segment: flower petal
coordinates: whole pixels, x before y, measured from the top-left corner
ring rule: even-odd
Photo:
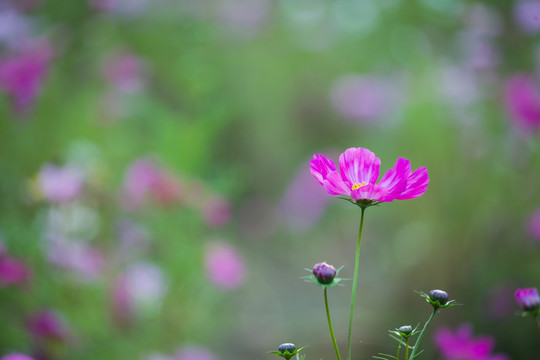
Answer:
[[[367,149],[359,147],[357,148],[350,148],[340,155],[339,161],[340,171],[343,180],[351,185],[364,183],[367,184],[375,184],[379,176],[380,159],[376,157],[374,153]]]
[[[429,182],[428,170],[424,167],[420,167],[408,176],[407,182],[407,186],[404,192],[397,196],[397,199],[402,200],[411,199],[416,198],[424,194],[428,186]]]
[[[374,200],[384,202],[384,198],[386,197],[386,189],[377,184],[371,185],[366,185],[352,191],[351,195],[355,201],[362,199],[363,200]]]
[[[407,179],[411,172],[411,168],[409,160],[400,157],[396,162],[393,168],[389,169],[385,174],[381,180],[378,185],[386,189],[386,194],[384,198],[379,201],[389,202],[399,198],[400,195],[406,190],[407,186]]]
[[[315,177],[320,184],[323,185],[324,181],[327,177],[330,172],[336,172],[336,168],[334,163],[323,155],[319,154],[314,154],[313,158],[310,162],[310,170],[311,174]]]
[[[329,194],[334,195],[341,195],[352,196],[352,192],[350,186],[344,182],[338,172],[334,171],[329,173],[327,177],[322,184],[325,189]]]

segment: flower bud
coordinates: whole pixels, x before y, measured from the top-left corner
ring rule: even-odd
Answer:
[[[434,302],[438,302],[441,305],[445,305],[448,301],[448,295],[445,291],[441,290],[431,290],[429,295],[430,299]]]
[[[413,330],[412,328],[413,327],[409,325],[407,326],[402,326],[396,330],[401,333],[401,334],[407,336],[411,334]]]
[[[521,309],[526,312],[532,312],[540,310],[540,297],[536,288],[525,288],[523,289],[517,289],[514,295],[517,302]]]
[[[296,349],[296,347],[294,344],[290,343],[282,343],[278,348],[279,351],[283,354],[287,351],[292,354]]]
[[[331,265],[330,265],[325,262],[324,262],[316,264],[313,268],[313,274],[316,278],[319,283],[322,284],[331,284],[335,277],[337,272],[335,268]]]

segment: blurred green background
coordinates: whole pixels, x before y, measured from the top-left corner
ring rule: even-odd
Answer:
[[[333,359],[321,289],[300,280],[317,261],[343,266],[342,277],[351,277],[360,209],[327,194],[309,174],[309,161],[315,152],[334,158],[349,147],[367,147],[382,159],[381,173],[392,166],[399,155],[411,160],[413,168],[427,166],[431,182],[424,197],[385,204],[367,210],[362,247],[354,339],[354,359],[368,359],[379,352],[394,353],[394,344],[386,332],[402,325],[424,323],[431,309],[414,291],[445,290],[462,305],[440,312],[423,342],[423,359],[442,359],[431,339],[436,328],[471,323],[475,334],[494,337],[495,351],[516,359],[538,359],[538,329],[532,320],[515,316],[514,289],[539,286],[540,233],[531,216],[540,207],[539,188],[540,162],[539,123],[540,94],[517,94],[514,103],[509,83],[518,73],[538,86],[538,1],[390,0],[111,0],[79,1],[26,0],[0,2],[0,231],[7,275],[0,289],[0,355],[16,351],[42,359],[181,359],[182,349],[200,347],[218,359],[266,359],[283,341],[307,346],[307,359]],[[345,350],[350,282],[329,292],[335,331],[341,348]],[[53,311],[52,323],[35,320],[42,311]]]

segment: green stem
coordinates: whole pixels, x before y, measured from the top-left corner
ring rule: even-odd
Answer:
[[[437,307],[436,309],[435,307],[431,315],[424,326],[413,348],[413,350],[411,354],[410,359],[414,359],[416,352],[419,347],[420,342],[424,334],[424,333],[430,324],[433,318],[437,311]]]
[[[409,352],[409,337],[407,337],[406,340],[406,349],[405,360],[408,360],[409,358],[408,354]]]
[[[364,219],[365,207],[361,207],[361,217],[359,230],[356,250],[354,272],[352,288],[351,296],[350,313],[348,333],[348,345],[347,360],[351,360],[352,338],[352,333],[354,310],[355,299],[357,284],[358,276],[358,272],[360,252],[361,238],[363,226]]]
[[[536,323],[539,329],[540,329],[540,315],[536,315],[535,317]]]
[[[324,292],[325,306],[327,317],[329,328],[330,333],[333,344],[336,354],[337,360],[341,360],[341,359],[338,347],[336,342],[334,333],[332,325],[328,303],[327,292],[327,287],[324,287]]]

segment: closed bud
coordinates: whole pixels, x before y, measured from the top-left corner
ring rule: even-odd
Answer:
[[[438,302],[441,306],[446,304],[448,301],[448,295],[445,291],[441,290],[431,290],[429,295],[430,299],[434,302]]]
[[[401,327],[397,329],[401,334],[407,336],[411,334],[413,330],[412,328],[413,327],[409,325],[407,326],[401,326]]]
[[[337,272],[335,268],[331,265],[330,265],[325,262],[324,262],[316,264],[313,268],[313,274],[316,278],[319,283],[322,284],[331,284],[335,277]]]
[[[283,355],[287,350],[287,352],[292,353],[296,350],[296,346],[294,344],[290,343],[282,343],[278,348],[278,349]]]

